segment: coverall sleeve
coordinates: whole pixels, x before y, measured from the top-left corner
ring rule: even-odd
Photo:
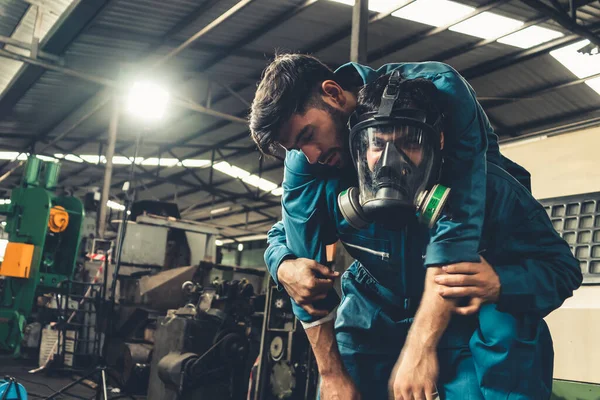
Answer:
[[[554,229],[545,211],[541,209],[531,216],[528,224],[522,224],[523,229],[518,230],[515,237],[518,247],[515,256],[516,263],[503,263],[493,266],[500,279],[501,287],[500,297],[497,306],[498,310],[513,313],[531,313],[543,317],[559,307],[581,284],[583,279],[578,260],[573,256],[568,245],[558,234]]]
[[[295,258],[295,256],[291,250],[287,246],[287,244],[284,226],[282,221],[279,221],[270,229],[267,235],[267,241],[269,245],[264,254],[264,260],[269,272],[280,291],[282,288],[278,280],[277,273],[278,268],[282,261],[288,258]]]
[[[335,223],[329,218],[327,204],[327,191],[335,183],[327,179],[328,171],[321,166],[309,164],[304,155],[297,151],[289,151],[286,157],[284,169],[282,204],[282,222],[287,248],[294,256],[312,259],[322,264],[326,264],[326,245],[337,241]],[[339,297],[332,287],[325,299],[314,304],[315,308],[324,309],[332,312],[339,303]],[[314,323],[320,319],[311,316],[301,307],[292,300],[293,310],[298,319],[306,325]]]
[[[463,262],[478,262],[479,258],[477,252],[479,245],[485,212],[486,190],[486,157],[487,141],[485,123],[485,115],[478,105],[474,91],[466,81],[452,68],[440,63],[431,64],[442,64],[437,68],[447,70],[431,78],[439,91],[442,110],[445,116],[443,153],[444,161],[440,183],[451,188],[445,211],[432,230],[430,242],[427,249],[425,261],[426,266]]]

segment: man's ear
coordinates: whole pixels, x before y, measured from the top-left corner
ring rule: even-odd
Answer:
[[[346,104],[347,100],[344,91],[340,85],[336,82],[332,80],[326,80],[321,83],[322,95],[324,100],[334,106],[341,107],[343,108]]]

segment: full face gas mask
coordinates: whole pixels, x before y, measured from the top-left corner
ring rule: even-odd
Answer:
[[[431,228],[439,217],[447,199],[450,189],[438,184],[441,160],[441,113],[433,113],[408,105],[415,102],[397,101],[399,97],[407,95],[400,92],[401,74],[397,70],[390,77],[383,94],[379,108],[376,112],[368,112],[361,115],[354,114],[350,119],[350,149],[354,166],[357,168],[359,187],[352,187],[338,195],[338,205],[343,216],[352,227],[360,230],[375,221],[391,229],[402,228],[410,219],[415,217]]]

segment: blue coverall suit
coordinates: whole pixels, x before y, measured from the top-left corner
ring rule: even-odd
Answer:
[[[423,257],[426,265],[444,264],[461,261],[478,261],[478,253],[489,247],[484,240],[479,242],[480,229],[483,225],[483,210],[478,212],[483,195],[478,198],[469,193],[483,192],[485,185],[485,143],[489,140],[488,159],[506,168],[512,168],[513,174],[527,178],[526,172],[499,155],[496,138],[470,87],[454,70],[440,63],[422,63],[386,66],[377,71],[351,64],[337,71],[343,73],[354,67],[366,82],[399,66],[407,78],[424,77],[433,81],[445,96],[445,112],[452,116],[450,128],[461,134],[447,136],[446,142],[458,159],[446,161],[445,170],[473,177],[453,183],[453,196],[463,202],[454,204],[454,209],[463,210],[462,219],[472,223],[462,225],[448,219],[439,222],[424,256],[429,233],[417,224],[400,233],[385,231],[375,226],[359,232],[351,230],[339,215],[335,198],[340,189],[353,185],[353,171],[346,171],[339,180],[340,172],[309,165],[303,156],[292,152],[287,158],[283,201],[285,230],[278,224],[270,233],[270,247],[264,255],[273,277],[282,259],[294,255],[308,257],[324,262],[324,244],[335,242],[336,232],[358,262],[353,264],[342,280],[344,297],[338,312],[336,334],[344,362],[361,389],[369,388],[369,398],[385,398],[386,381],[402,346],[423,289]],[[551,249],[557,255],[541,253],[536,244],[519,244],[511,254],[519,256],[504,262],[506,266],[519,264],[509,272],[499,264],[503,295],[498,307],[512,300],[519,306],[507,309],[522,316],[519,320],[495,311],[496,306],[488,306],[492,320],[484,325],[486,313],[480,313],[481,328],[474,335],[477,318],[454,318],[440,345],[440,358],[442,369],[440,392],[446,397],[466,398],[456,393],[473,387],[473,393],[483,393],[487,398],[500,388],[505,398],[507,392],[538,393],[525,398],[544,398],[540,391],[549,393],[551,377],[551,344],[547,329],[539,317],[559,306],[580,283],[581,273],[568,248],[545,221],[540,221],[538,230],[548,229],[548,241],[558,244]],[[528,283],[521,288],[514,284],[512,274],[519,269],[533,269],[533,277],[539,279],[554,271],[562,274],[563,280],[549,279],[548,285]],[[514,349],[508,359],[497,342],[517,337],[528,339],[517,345],[529,344],[529,358],[517,356]],[[524,188],[513,182],[519,188],[521,196],[510,195],[518,204],[531,202],[525,209],[540,218],[538,206]],[[522,377],[515,368],[517,364],[529,375],[535,370],[540,378],[531,382],[544,382],[545,388],[523,388]],[[494,251],[483,255],[495,266],[496,259],[507,253],[506,248],[497,255],[498,245],[493,245]],[[533,299],[530,307],[515,297],[531,298],[537,289],[548,297]],[[304,322],[311,322],[311,317],[295,304],[296,315]],[[492,220],[507,224],[513,217],[494,213]],[[550,359],[542,360],[544,343],[549,350]],[[500,203],[493,211],[506,210],[509,205]],[[456,97],[469,99],[463,103],[450,101]],[[476,141],[473,146],[462,146],[463,141]],[[470,339],[475,363],[471,358],[468,344]],[[551,283],[562,284],[562,291],[552,291],[558,287]],[[548,256],[554,259],[546,262],[537,260]],[[527,278],[529,271],[517,275]],[[506,347],[517,342],[500,343]],[[496,329],[499,324],[509,330]]]
[[[484,305],[478,315],[465,317],[454,316],[438,346],[440,369],[438,389],[443,399],[548,399],[551,390],[553,351],[549,331],[542,317],[558,307],[580,285],[582,278],[578,263],[567,245],[555,231],[544,209],[519,182],[498,166],[488,162],[485,221],[479,251],[494,268],[502,285],[499,303]],[[374,224],[360,231],[351,228],[339,213],[336,199],[340,189],[354,184],[355,174],[351,171],[334,171],[330,168],[309,164],[300,152],[289,152],[285,163],[283,221],[275,225],[269,233],[270,246],[266,254],[267,263],[274,277],[280,260],[293,254],[325,262],[325,245],[341,240],[355,261],[342,277],[343,298],[337,310],[336,337],[344,364],[366,399],[386,399],[387,381],[400,353],[422,294],[425,275],[423,262],[430,232],[414,220],[403,231],[391,231]],[[304,310],[296,309],[296,315],[305,322],[312,320]]]

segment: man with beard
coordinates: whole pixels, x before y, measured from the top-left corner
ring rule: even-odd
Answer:
[[[278,223],[270,233],[270,246],[265,255],[269,269],[276,282],[284,287],[296,302],[294,312],[303,323],[315,351],[323,379],[322,392],[325,397],[339,393],[341,398],[350,398],[356,391],[341,361],[344,356],[381,358],[381,354],[360,353],[366,343],[351,342],[345,350],[340,340],[341,357],[333,334],[331,306],[337,303],[330,286],[336,275],[315,261],[323,262],[323,246],[341,229],[335,224],[325,223],[332,210],[326,199],[330,192],[326,182],[356,178],[356,172],[347,166],[347,131],[345,123],[356,107],[356,93],[359,86],[397,68],[408,78],[430,79],[440,89],[442,108],[448,117],[446,144],[451,150],[444,166],[453,190],[450,205],[454,219],[446,218],[439,221],[426,253],[425,266],[450,265],[445,272],[456,276],[445,276],[445,295],[473,298],[472,304],[455,309],[460,315],[477,311],[482,301],[514,304],[516,298],[530,300],[529,308],[548,310],[558,306],[576,285],[577,278],[572,270],[548,267],[539,263],[529,267],[531,279],[540,281],[526,288],[515,284],[514,270],[497,265],[493,268],[486,262],[480,262],[479,250],[486,182],[485,163],[486,142],[489,161],[527,177],[522,169],[500,156],[496,138],[470,87],[454,70],[441,63],[402,64],[387,66],[376,72],[366,67],[350,64],[333,73],[315,58],[299,55],[285,55],[277,58],[266,70],[252,108],[251,129],[254,140],[266,154],[282,154],[282,149],[301,149],[303,156],[291,151],[286,160],[283,206],[285,229]],[[346,297],[346,304],[354,304],[354,311],[340,314],[336,328],[364,323],[361,328],[370,328],[386,305],[369,302],[369,291],[358,291]],[[397,257],[403,250],[384,252],[387,245],[376,237],[358,236],[350,232],[351,239],[342,241],[381,259]],[[434,336],[449,317],[432,306],[438,301],[435,297],[424,297],[421,306],[425,330],[421,337]],[[411,252],[409,262],[418,263],[428,236],[412,233],[393,242]],[[378,294],[387,289],[365,269],[351,277],[363,287],[372,286]],[[357,368],[379,375],[391,366],[387,363],[357,363],[351,374],[355,380],[361,375]],[[398,318],[412,318],[418,299],[392,297],[392,303],[404,304]],[[559,279],[547,279],[548,270],[560,276],[566,283],[555,291],[551,290]],[[412,355],[404,357],[419,364],[419,346],[411,345]],[[451,360],[453,364],[469,363],[469,355]],[[446,394],[471,389],[466,387],[445,388]],[[474,375],[472,370],[456,367],[467,374],[464,384]],[[431,393],[415,393],[415,398],[429,398]],[[316,301],[325,301],[325,310],[315,306]],[[541,303],[531,300],[543,292]],[[363,380],[360,385],[364,391],[370,382]],[[415,280],[403,278],[403,284],[407,285]],[[295,255],[311,257],[297,260]],[[520,305],[526,307],[527,301],[520,301]],[[314,243],[304,242],[313,237]],[[376,264],[373,258],[368,264]],[[406,264],[405,253],[402,262]]]

